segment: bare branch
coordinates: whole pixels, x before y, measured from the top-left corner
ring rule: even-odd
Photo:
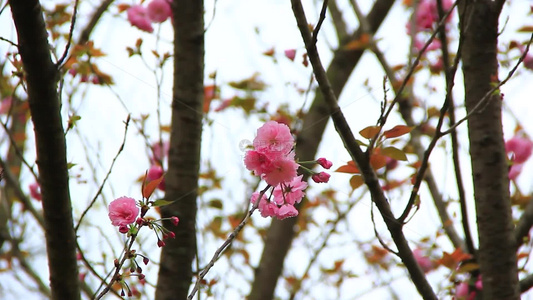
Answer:
[[[411,276],[413,282],[422,296],[426,299],[437,299],[436,296],[415,259],[402,231],[402,225],[395,220],[387,200],[384,195],[378,180],[377,176],[369,163],[368,158],[363,152],[356,141],[350,128],[340,108],[337,103],[337,99],[332,89],[321,62],[316,46],[313,42],[312,36],[307,25],[306,17],[300,0],[291,0],[293,11],[301,34],[321,92],[332,114],[331,117],[336,129],[351,157],[357,164],[371,193],[372,199],[378,208],[385,222],[398,249],[399,254],[407,268]]]
[[[252,207],[239,224],[230,234],[220,247],[216,250],[212,258],[199,274],[195,284],[187,299],[192,300],[192,299],[198,290],[204,278],[215,263],[220,257],[227,248],[231,245],[233,241],[244,227],[254,212],[258,207],[260,201],[271,186],[267,184],[267,187],[261,191],[257,199],[256,203],[253,204]]]
[[[116,161],[122,152],[125,146],[128,129],[130,120],[130,116],[129,114],[125,122],[124,136],[123,137],[122,143],[114,158],[113,159],[108,171],[97,192],[88,206],[83,212],[78,221],[78,223],[75,227],[75,231],[77,232],[85,216],[94,204],[102,192],[105,185],[108,179],[111,174]]]

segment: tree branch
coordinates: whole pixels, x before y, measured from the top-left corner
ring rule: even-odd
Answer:
[[[259,265],[256,270],[251,292],[248,300],[269,300],[273,298],[275,288],[283,268],[283,263],[295,235],[294,226],[298,221],[299,216],[283,220],[273,220],[267,234],[265,244]],[[309,110],[304,116],[302,130],[298,133],[295,151],[298,158],[302,161],[310,161],[314,159],[316,154],[330,115],[329,110],[321,93],[316,93],[315,98]],[[352,40],[357,40],[364,32],[360,28],[344,40],[339,40],[339,48],[335,53],[326,74],[331,81],[333,91],[338,98],[358,62],[366,49],[359,49],[351,51],[342,50],[342,46]],[[393,5],[395,0],[377,0],[368,15],[370,30],[375,34]],[[304,205],[299,203],[298,208]],[[303,179],[307,180],[305,174]]]
[[[42,9],[38,0],[19,1],[11,0],[9,2],[18,37],[18,49],[23,63],[30,107],[36,139],[37,161],[40,177],[45,228],[45,234],[51,285],[52,299],[80,299],[80,293],[76,255],[75,234],[73,229],[72,210],[69,191],[68,172],[66,157],[66,147],[61,115],[57,84],[59,73],[52,61]]]
[[[378,208],[391,235],[398,249],[398,253],[409,272],[412,280],[421,295],[426,299],[437,299],[437,298],[420,267],[415,260],[402,231],[402,224],[396,221],[379,183],[377,176],[370,165],[367,155],[362,151],[355,138],[339,106],[319,57],[318,51],[310,33],[304,11],[300,0],[291,0],[293,11],[300,31],[321,92],[329,109],[332,114],[331,117],[336,129],[351,157],[357,164],[371,193],[372,199]]]

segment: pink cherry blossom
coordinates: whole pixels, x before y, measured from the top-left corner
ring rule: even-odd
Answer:
[[[36,182],[29,184],[30,196],[34,199],[40,201],[42,200],[42,196],[40,188],[40,185]]]
[[[168,155],[170,146],[168,141],[163,141],[165,142],[158,142],[154,143],[151,147],[153,157],[151,159],[152,164],[159,163],[161,163]]]
[[[256,137],[253,142],[254,149],[268,155],[271,159],[286,155],[291,152],[294,142],[292,135],[288,126],[274,121],[268,121],[263,126],[258,129]]]
[[[330,169],[332,166],[333,165],[331,161],[330,161],[325,158],[319,158],[318,160],[317,158],[317,163],[321,166],[326,169]]]
[[[281,183],[290,182],[297,174],[297,170],[299,166],[292,158],[284,159],[279,159],[271,163],[273,167],[271,171],[261,176],[268,184],[272,186],[276,186]]]
[[[424,254],[422,250],[418,248],[417,248],[413,250],[413,255],[415,259],[423,271],[424,273],[428,273],[429,271],[433,270],[434,266],[434,265],[430,258]]]
[[[288,49],[284,51],[285,56],[292,61],[294,61],[296,53],[296,49]]]
[[[273,191],[274,202],[280,205],[284,204],[288,204],[293,205],[296,203],[300,203],[304,195],[303,189],[304,191],[308,186],[306,182],[302,180],[303,175],[295,177],[289,182],[281,184],[275,187]]]
[[[456,300],[473,300],[476,298],[476,294],[477,294],[475,290],[471,290],[468,283],[466,282],[462,282],[457,285],[455,294]]]
[[[512,153],[512,161],[516,163],[523,163],[528,160],[532,153],[533,147],[533,142],[528,139],[523,137],[515,136],[507,141],[505,144],[506,152],[508,153]]]
[[[147,173],[147,174],[146,178],[148,182],[151,181],[158,179],[162,177],[164,172],[161,166],[156,165],[152,165],[154,166],[151,166]],[[158,186],[159,189],[163,191],[165,191],[165,181],[164,178]]]
[[[280,207],[276,216],[278,219],[282,220],[290,217],[294,217],[298,215],[298,211],[297,210],[294,206],[289,204],[286,204]]]
[[[482,279],[481,275],[479,275],[477,280],[475,284],[476,289],[480,291],[483,289]]]
[[[109,217],[111,221],[113,226],[124,226],[134,223],[139,213],[139,208],[137,207],[135,199],[128,197],[124,196],[116,199],[109,204]]]
[[[433,28],[433,24],[438,23],[439,19],[437,4],[436,0],[421,0],[417,8],[415,19],[417,32]],[[443,1],[443,10],[445,11],[449,10],[452,6],[453,3],[452,0],[447,0]]]
[[[252,204],[255,204],[260,194],[260,192],[254,192],[252,195],[250,200]],[[261,200],[262,201],[268,201],[265,195],[263,193],[263,196]]]
[[[509,169],[509,173],[508,175],[510,180],[516,180],[516,179],[521,172],[523,167],[523,164],[512,164]]]
[[[312,180],[316,182],[317,183],[327,183],[329,180],[330,176],[331,175],[325,172],[319,172],[321,173],[317,173],[313,175],[312,176]]]
[[[170,5],[166,0],[154,0],[148,4],[147,9],[148,15],[150,19],[154,22],[159,23],[161,23],[165,21],[170,17],[172,13]]]
[[[140,5],[132,5],[127,11],[127,16],[130,23],[141,30],[152,33],[153,32],[153,28],[151,22],[151,20],[148,14],[148,12],[146,8]]]
[[[270,217],[277,216],[277,215],[279,211],[279,207],[275,204],[263,198],[259,203],[259,204],[258,208],[260,212],[262,217]]]
[[[223,110],[230,106],[232,103],[234,98],[226,98],[228,99],[224,99],[217,108],[214,109],[215,112],[218,112]]]
[[[247,169],[254,172],[254,175],[258,176],[272,171],[274,167],[269,157],[265,154],[254,150],[251,150],[246,152],[244,160],[245,165]]]

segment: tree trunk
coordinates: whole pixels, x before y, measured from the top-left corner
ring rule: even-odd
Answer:
[[[156,292],[156,299],[186,299],[192,278],[192,265],[196,252],[196,230],[195,225],[197,209],[197,194],[203,114],[202,110],[204,93],[203,89],[204,65],[204,11],[203,0],[175,0],[172,4],[174,19],[174,87],[173,92],[169,164],[168,171],[166,175],[166,199],[175,202],[170,205],[162,207],[161,211],[163,217],[177,216],[180,220],[179,226],[175,227],[169,222],[164,223],[165,227],[175,232],[177,238],[167,240],[162,250],[158,282]]]
[[[502,131],[501,108],[502,104],[499,93],[494,93],[468,118],[468,128],[470,143],[470,153],[472,166],[478,230],[479,234],[479,251],[478,256],[483,282],[483,299],[519,299],[515,246],[509,192],[508,167]],[[471,114],[480,101],[498,80],[497,42],[498,38],[498,20],[502,5],[501,1],[483,0],[485,1],[462,1],[460,6],[461,24],[464,40],[462,52],[465,87],[465,101],[467,112]]]
[[[65,138],[60,111],[60,105],[57,87],[59,72],[56,66],[52,61],[42,9],[38,0],[27,0],[25,1],[9,1],[18,37],[18,48],[23,64],[30,108],[36,139],[37,163],[39,171],[45,227],[45,233],[52,295],[52,299],[80,299],[80,293],[76,255],[76,238],[73,226],[72,210],[70,197]]]

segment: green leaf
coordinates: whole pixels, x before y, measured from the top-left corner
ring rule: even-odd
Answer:
[[[401,150],[397,148],[391,146],[389,147],[388,147],[381,149],[381,154],[388,157],[398,160],[403,161],[407,161],[407,157],[405,153]]]
[[[218,199],[213,199],[209,201],[208,206],[209,207],[218,209],[222,209],[223,208],[223,204],[222,200]]]
[[[152,207],[158,207],[168,205],[173,203],[173,201],[169,201],[162,199],[158,199],[156,200],[151,203],[152,205]]]

